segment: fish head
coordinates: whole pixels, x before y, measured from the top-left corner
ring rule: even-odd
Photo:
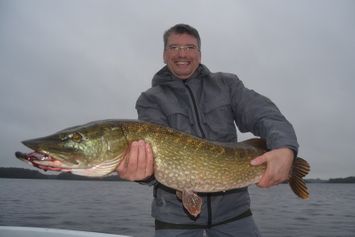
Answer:
[[[30,153],[26,153],[16,152],[17,158],[25,161],[36,167],[44,170],[63,171],[77,173],[89,171],[91,169],[94,174],[87,173],[81,174],[87,176],[101,176],[109,173],[117,166],[124,154],[128,144],[121,128],[110,123],[91,123],[83,125],[69,128],[47,136],[23,141],[22,143],[34,151]]]

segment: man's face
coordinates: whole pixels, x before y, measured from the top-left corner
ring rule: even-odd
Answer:
[[[188,79],[195,71],[198,67],[201,61],[201,53],[199,47],[198,49],[198,44],[197,39],[192,36],[188,34],[178,34],[172,33],[168,38],[166,48],[163,55],[164,61],[167,65],[170,70],[177,78],[182,79]]]

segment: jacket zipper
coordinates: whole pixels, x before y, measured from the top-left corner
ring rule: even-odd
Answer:
[[[184,86],[185,85],[189,93],[193,105],[194,115],[195,113],[196,122],[198,129],[202,138],[206,138],[206,135],[201,125],[201,121],[200,116],[198,110],[197,104],[195,98],[191,89],[187,84],[185,80],[184,82]],[[212,211],[211,200],[211,196],[208,192],[207,194],[207,211],[208,217],[207,228],[211,228],[212,224]]]
[[[185,83],[185,85],[188,90],[190,97],[192,101],[194,113],[195,114],[196,122],[198,129],[200,133],[200,135],[202,138],[206,138],[206,136],[204,130],[202,128],[201,123],[200,116],[198,112],[197,104],[192,91],[190,87]]]

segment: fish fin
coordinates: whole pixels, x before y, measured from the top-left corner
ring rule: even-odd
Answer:
[[[309,192],[305,182],[302,178],[308,174],[310,170],[310,166],[308,162],[302,158],[296,157],[294,162],[291,176],[288,181],[291,188],[295,194],[299,197],[303,199],[308,199],[309,197]]]
[[[185,190],[183,191],[182,192],[181,199],[184,207],[188,212],[190,214],[195,218],[200,214],[203,201],[203,199],[197,195],[197,194],[192,191]]]
[[[177,190],[176,193],[177,198],[180,200],[182,200],[182,192]]]
[[[266,140],[261,138],[253,138],[240,142],[240,144],[244,144],[259,148],[265,150],[267,150]]]
[[[104,176],[109,174],[115,170],[119,162],[119,159],[115,159],[111,160],[105,161],[97,165],[90,168],[84,169],[72,169],[71,172],[72,173],[76,175],[91,177],[99,177]]]

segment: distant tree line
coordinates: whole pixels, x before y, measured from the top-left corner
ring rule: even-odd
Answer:
[[[337,178],[329,179],[329,181],[327,182],[332,183],[355,183],[355,178],[354,176],[352,177],[341,178]]]

